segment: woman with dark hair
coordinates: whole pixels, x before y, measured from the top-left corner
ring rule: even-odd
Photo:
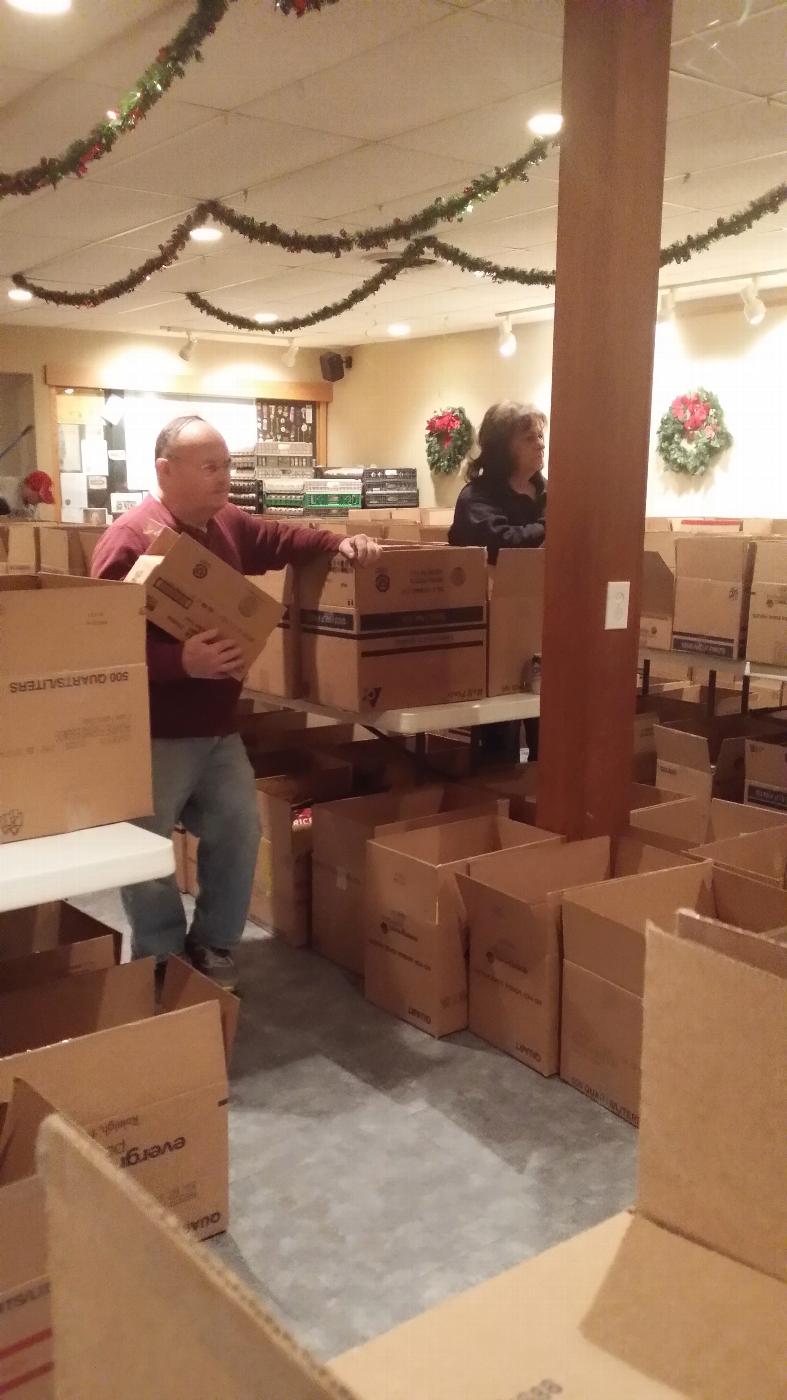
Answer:
[[[506,400],[490,407],[484,416],[478,435],[480,452],[467,468],[467,482],[456,502],[454,519],[449,532],[449,544],[484,546],[493,564],[500,548],[540,547],[545,539],[546,486],[542,472],[544,461],[544,437],[547,419],[538,409]]]

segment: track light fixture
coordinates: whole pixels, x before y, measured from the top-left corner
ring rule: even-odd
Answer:
[[[298,343],[292,340],[285,351],[283,361],[286,367],[293,368],[295,364],[300,348]]]
[[[179,357],[185,362],[190,362],[197,343],[196,339],[192,333],[188,331],[186,340],[184,344],[178,352]]]
[[[511,315],[505,315],[501,322],[499,333],[498,346],[499,355],[504,358],[510,358],[516,353],[517,347],[517,340],[512,328]]]
[[[745,318],[749,325],[755,326],[761,324],[766,314],[766,306],[758,295],[758,281],[756,277],[741,290]]]
[[[657,318],[661,322],[670,320],[674,317],[676,302],[675,295],[672,288],[666,288],[660,291]]]

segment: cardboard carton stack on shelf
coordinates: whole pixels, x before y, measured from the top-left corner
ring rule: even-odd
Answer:
[[[49,1251],[40,1240],[27,1274],[38,1281],[49,1267],[53,1283],[55,1358],[59,1390],[100,1400],[135,1400],[140,1394],[183,1394],[194,1400],[248,1400],[261,1374],[272,1392],[318,1400],[455,1400],[555,1394],[576,1400],[692,1400],[702,1393],[718,1400],[781,1400],[784,1389],[783,1346],[787,1304],[783,1259],[785,1138],[774,1130],[786,1112],[784,1082],[772,1070],[783,1051],[787,1008],[787,953],[782,937],[747,933],[688,911],[647,933],[639,1178],[636,1206],[338,1357],[327,1369],[311,1359],[241,1283],[180,1233],[127,1173],[122,1173],[92,1144],[53,1117],[42,1129],[41,1161],[49,1222]],[[167,1279],[168,1328],[160,1327],[160,1293],[150,1288],[151,1276]],[[19,1200],[36,1188],[35,1178],[13,1183]]]

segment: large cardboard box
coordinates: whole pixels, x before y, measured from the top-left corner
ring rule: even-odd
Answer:
[[[488,597],[488,695],[492,696],[519,692],[527,688],[527,675],[533,656],[541,653],[546,553],[544,549],[504,549],[499,552],[495,566],[489,568]]]
[[[639,647],[669,651],[672,646],[672,631],[675,600],[676,550],[675,536],[668,532],[646,532],[645,537],[641,587]]]
[[[385,835],[367,843],[365,923],[365,995],[373,1004],[435,1036],[448,1035],[467,1026],[468,1007],[466,915],[455,877],[461,873],[472,874],[477,858],[489,852],[514,847],[556,844],[563,838],[502,816],[486,814],[407,832]]]
[[[177,959],[169,959],[159,1015],[155,1009],[152,959],[97,972],[82,972],[18,992],[10,1025],[4,1012],[3,1042],[5,1058],[0,1058],[0,1104],[10,1104],[18,1078],[82,1127],[201,1239],[227,1229],[228,1212],[227,1072],[238,1016],[238,1000]],[[7,1053],[12,1036],[18,1048]]]
[[[38,524],[38,538],[39,566],[41,572],[72,576],[89,576],[93,551],[104,530],[100,527],[45,524]]]
[[[143,585],[146,617],[164,631],[182,641],[204,631],[216,629],[221,636],[236,642],[243,653],[242,675],[246,673],[283,616],[283,604],[266,591],[267,576],[251,579],[245,577],[189,536],[164,529],[153,541],[147,554],[140,556],[126,576],[126,581]]]
[[[753,545],[746,537],[738,535],[730,538],[686,537],[678,538],[676,558],[677,573],[672,648],[679,652],[704,653],[733,658],[744,655],[753,562]]]
[[[709,803],[701,798],[678,797],[655,807],[641,807],[630,812],[630,831],[641,840],[673,851],[688,852],[699,845],[753,832],[761,831],[787,823],[787,815],[746,804],[715,799]]]
[[[787,539],[774,539],[757,541],[750,605],[746,655],[748,660],[778,666],[787,666]]]
[[[349,764],[326,752],[292,752],[267,755],[267,775],[257,777],[257,803],[263,832],[254,877],[250,919],[267,927],[293,947],[305,946],[310,941],[312,896],[312,823],[316,803],[350,795],[352,785],[352,770]],[[259,775],[261,759],[254,767]]]
[[[570,891],[563,899],[563,929],[564,951],[560,1075],[563,1079],[634,1124],[638,1122],[646,929],[649,920],[671,927],[679,909],[690,909],[756,931],[779,929],[787,924],[787,894],[731,871],[714,869],[709,861]]]
[[[58,1381],[63,1393],[98,1400],[133,1400],[162,1393],[170,1400],[257,1400],[261,1374],[271,1394],[293,1400],[544,1400],[555,1395],[574,1400],[783,1400],[787,1293],[783,1279],[785,1138],[772,1129],[785,1118],[784,1083],[771,1070],[785,1059],[787,955],[783,946],[682,914],[676,936],[652,932],[649,937],[639,1200],[635,1213],[623,1213],[337,1358],[325,1372],[304,1353],[243,1285],[192,1244],[148,1198],[71,1127],[52,1116],[42,1127],[41,1164],[47,1193]],[[151,1276],[163,1281],[169,1307],[148,1284]]]
[[[697,846],[691,853],[700,859],[711,861],[717,866],[740,872],[781,889],[787,888],[787,822],[770,828]]]
[[[763,742],[758,740],[747,740],[745,748],[745,802],[771,808],[787,817],[787,732],[782,741]]]
[[[674,866],[681,858],[623,837],[614,850],[608,837],[603,837],[553,846],[505,850],[475,860],[473,874],[455,876],[467,915],[469,934],[469,1030],[546,1076],[558,1073],[561,969],[561,896],[573,886]]]
[[[476,788],[455,784],[432,784],[322,804],[314,808],[312,821],[313,867],[312,945],[323,956],[358,975],[363,975],[365,952],[364,898],[367,840],[460,818],[471,812],[507,813],[507,804]]]
[[[39,571],[39,537],[37,525],[33,522],[19,521],[10,523],[6,528],[6,572],[11,575],[36,575]]]
[[[378,564],[362,570],[338,555],[306,567],[301,574],[301,651],[305,695],[314,701],[354,712],[368,712],[481,698],[486,691],[486,571],[484,550],[385,546]]]
[[[64,901],[51,903],[0,913],[0,971],[11,961],[41,958],[40,967],[57,966],[59,958],[67,965],[89,966],[93,963],[92,946],[110,936],[113,950],[112,963],[120,960],[122,935]],[[105,966],[103,960],[95,965]]]
[[[695,718],[674,720],[655,726],[654,733],[657,759],[655,784],[662,790],[700,798],[708,802],[713,796],[739,802],[744,796],[746,738],[775,732],[766,718],[742,715],[718,716],[710,721],[698,714]]]
[[[51,1400],[54,1394],[52,1377],[53,1365],[44,1193],[41,1181],[30,1175],[17,1181],[3,1180],[0,1162],[0,1348],[0,1394],[8,1394],[20,1400]]]
[[[300,666],[300,643],[297,598],[297,573],[290,565],[285,570],[271,571],[265,575],[262,582],[266,594],[282,606],[281,619],[265,643],[262,650],[250,667],[245,683],[246,690],[286,698],[297,698],[303,693]]]
[[[152,809],[149,711],[142,590],[119,583],[76,581],[41,575],[35,578],[0,577],[0,843],[59,833],[148,815]]]

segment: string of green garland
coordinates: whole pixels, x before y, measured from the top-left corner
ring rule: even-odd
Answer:
[[[276,225],[261,222],[229,209],[218,201],[204,201],[191,212],[156,253],[121,279],[86,292],[59,291],[28,280],[21,272],[13,275],[12,282],[48,303],[78,307],[95,307],[132,291],[155,272],[172,264],[184,247],[192,230],[209,216],[251,241],[262,244],[275,243],[292,251],[335,252],[336,257],[354,248],[387,247],[394,224],[362,231],[358,234],[321,235],[316,238],[298,234],[290,235]],[[469,272],[479,272],[494,282],[554,286],[556,272],[544,269],[523,269],[483,259],[434,237],[422,236],[409,243],[395,263],[361,283],[348,297],[315,310],[304,317],[277,322],[269,328],[271,333],[300,329],[328,320],[374,295],[375,291],[407,270],[417,258],[430,251],[442,260]],[[660,265],[686,261],[716,241],[743,233],[766,215],[779,209],[787,197],[787,184],[781,184],[752,201],[744,209],[713,224],[704,234],[687,236],[661,251]],[[186,298],[199,310],[239,329],[261,331],[259,323],[225,312],[197,292],[189,292]],[[432,226],[443,217],[434,201],[408,220],[394,221],[400,231],[412,227]],[[324,239],[341,241],[341,249],[309,246]],[[496,173],[504,183],[509,166]],[[441,201],[439,209],[443,210],[453,201]],[[480,177],[469,190],[489,177]],[[527,178],[522,172],[509,178]]]
[[[28,195],[48,186],[55,186],[70,174],[82,178],[93,162],[110,152],[119,139],[134,128],[162,98],[175,80],[184,76],[187,64],[193,60],[202,61],[201,45],[213,34],[235,0],[198,0],[194,10],[171,41],[160,49],[155,60],[147,67],[129,92],[116,107],[117,116],[97,123],[86,136],[71,143],[60,156],[43,157],[33,165],[10,172],[0,172],[0,199],[10,195]],[[338,0],[275,0],[275,9],[286,16],[293,11],[300,17]]]

